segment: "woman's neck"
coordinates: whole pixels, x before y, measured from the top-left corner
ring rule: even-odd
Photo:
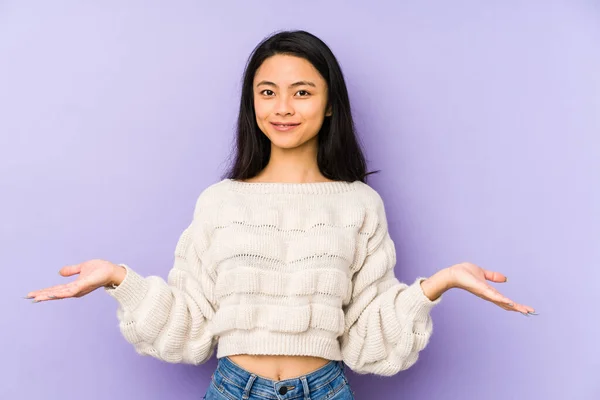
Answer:
[[[318,171],[317,172],[311,171],[297,171],[287,170],[274,172],[270,169],[266,168],[256,176],[245,180],[247,182],[281,183],[306,183],[329,182],[333,181],[325,177]]]
[[[317,148],[304,148],[288,149],[272,148],[269,162],[265,168],[256,176],[245,181],[249,182],[289,183],[300,183],[327,182],[331,181],[320,172],[317,161]]]

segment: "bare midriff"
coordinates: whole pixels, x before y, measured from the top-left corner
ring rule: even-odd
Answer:
[[[227,356],[230,360],[243,369],[264,378],[277,381],[299,377],[313,372],[327,364],[330,360],[318,357],[306,356],[259,355],[250,355],[244,354],[242,355],[235,355]]]

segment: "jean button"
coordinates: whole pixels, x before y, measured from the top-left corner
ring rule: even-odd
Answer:
[[[283,386],[279,389],[279,394],[284,395],[286,394],[288,390],[287,387]]]

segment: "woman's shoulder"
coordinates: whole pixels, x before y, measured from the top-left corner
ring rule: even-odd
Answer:
[[[198,198],[208,198],[215,197],[221,195],[227,191],[227,187],[231,181],[230,179],[224,179],[216,181],[211,183],[202,190]]]
[[[223,200],[223,196],[227,193],[226,187],[228,183],[229,179],[224,179],[211,183],[203,189],[201,191],[196,200],[196,205],[195,207],[196,211],[205,211],[210,209],[214,206],[219,204]]]
[[[383,200],[379,192],[374,188],[366,183],[359,181],[356,182],[357,188],[357,192],[360,194],[361,198],[365,205],[374,208],[376,208],[383,205]]]

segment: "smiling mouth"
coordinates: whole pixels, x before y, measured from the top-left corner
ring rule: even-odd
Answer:
[[[291,130],[300,125],[300,123],[279,123],[271,122],[271,124],[276,130],[281,131],[287,131]]]

